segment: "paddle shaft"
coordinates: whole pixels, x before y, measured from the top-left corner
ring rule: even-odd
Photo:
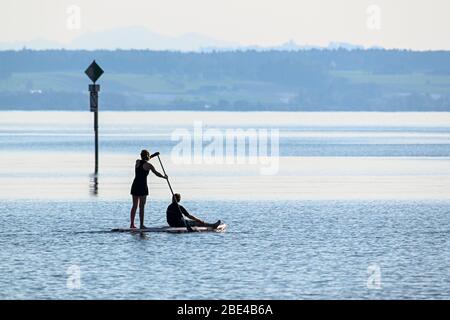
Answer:
[[[170,179],[166,178],[167,182],[172,195],[172,201],[175,201],[179,210],[181,215],[183,216],[183,214],[180,207],[178,203],[178,201],[176,201],[174,193],[169,180]],[[166,173],[163,165],[159,155],[157,155],[159,161],[164,174],[167,178],[167,174]],[[183,220],[188,231],[193,231],[193,230],[188,224],[184,218],[183,219]]]
[[[157,156],[160,163],[162,169],[165,176],[167,176],[167,174],[166,173],[163,165],[159,155]],[[174,193],[169,180],[168,178],[166,179],[171,192],[172,196],[174,196]]]

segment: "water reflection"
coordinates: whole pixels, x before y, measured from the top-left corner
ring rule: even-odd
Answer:
[[[148,233],[142,232],[138,232],[134,235],[137,239],[142,240],[148,240],[150,238]]]
[[[89,113],[81,112],[66,113],[62,112],[0,112],[0,199],[78,199],[93,198],[129,200],[137,150],[148,147],[163,154],[173,187],[187,199],[253,200],[266,199],[280,200],[311,199],[450,199],[450,113],[296,113],[180,113],[174,120],[173,113],[163,112],[136,113],[110,112],[102,115],[101,155],[102,193],[99,192],[99,177],[92,172],[94,157],[92,148],[91,119]],[[205,125],[222,130],[229,128],[279,128],[282,135],[280,147],[279,172],[274,176],[261,176],[260,165],[241,164],[179,164],[171,161],[171,132],[178,128],[191,129],[194,120],[202,120]],[[166,181],[149,176],[150,199],[167,199],[169,195]],[[28,161],[30,148],[33,152],[33,161]],[[159,125],[148,128],[149,121]]]
[[[89,187],[90,195],[93,196],[98,196],[98,175],[94,173],[90,175],[90,182]]]

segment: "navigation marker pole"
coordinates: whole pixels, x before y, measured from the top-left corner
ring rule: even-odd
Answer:
[[[100,67],[94,60],[90,65],[85,71],[86,75],[90,78],[93,83],[89,85],[90,99],[90,111],[94,113],[94,120],[95,142],[95,175],[99,174],[98,173],[98,115],[98,93],[100,90],[100,85],[96,84],[96,82],[104,72]]]

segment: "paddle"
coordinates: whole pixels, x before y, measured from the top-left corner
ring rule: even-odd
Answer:
[[[181,215],[183,216],[181,209],[178,203],[175,198],[173,190],[170,183],[170,182],[168,178],[166,179],[172,195],[172,201],[176,200],[175,201],[176,203]],[[167,175],[164,168],[164,167],[160,158],[159,153],[155,153],[157,156],[164,174],[166,177]],[[186,221],[187,220],[183,218],[183,220],[187,229],[189,232],[193,232],[194,231],[191,227]]]

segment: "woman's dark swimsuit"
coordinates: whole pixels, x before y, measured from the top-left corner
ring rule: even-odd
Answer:
[[[150,193],[148,192],[147,177],[149,173],[150,172],[143,168],[143,166],[145,162],[144,160],[138,160],[140,161],[139,165],[135,168],[135,176],[131,189],[131,195],[138,196],[146,196]]]

